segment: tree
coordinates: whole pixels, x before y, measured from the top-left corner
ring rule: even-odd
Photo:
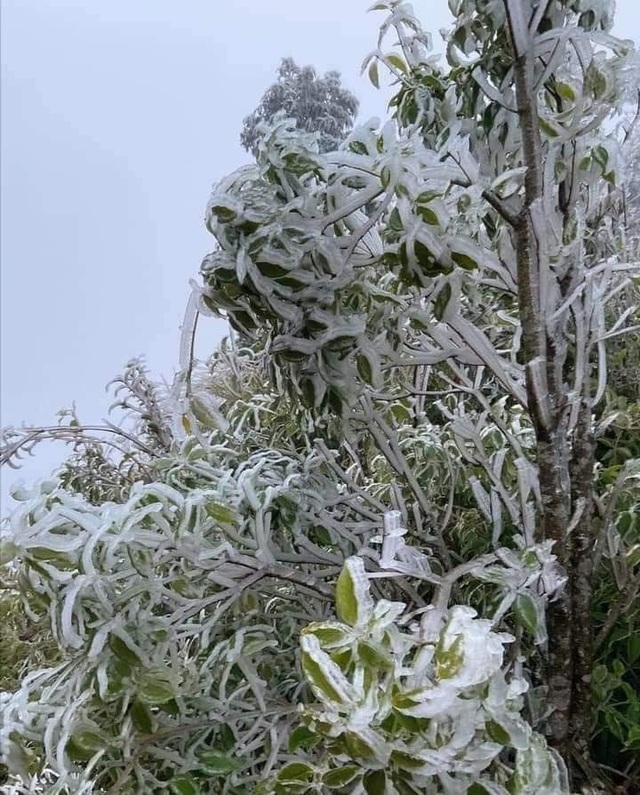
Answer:
[[[593,705],[614,727],[624,770],[614,784],[639,772],[631,756],[640,736],[631,676],[611,663],[606,644],[637,660],[628,627],[638,615],[640,459],[634,450],[605,444],[618,422],[631,416],[607,402],[606,348],[630,316],[609,317],[606,307],[639,276],[637,263],[628,261],[619,228],[617,109],[626,102],[632,46],[611,37],[609,5],[509,0],[485,4],[455,0],[445,69],[429,55],[429,39],[405,2],[378,2],[387,13],[378,47],[365,62],[374,83],[381,63],[399,80],[391,122],[354,129],[338,151],[320,153],[317,139],[280,118],[265,132],[256,161],[218,184],[206,212],[217,249],[205,259],[184,325],[182,374],[174,389],[171,445],[153,462],[150,480],[132,485],[126,501],[94,503],[59,486],[31,495],[11,519],[10,552],[21,596],[34,617],[47,616],[63,662],[50,669],[32,671],[5,700],[5,757],[13,773],[53,771],[61,791],[302,792],[306,791],[565,794],[588,782],[606,792],[607,769],[594,763]],[[203,368],[191,358],[196,320],[211,313],[227,316],[236,336]],[[618,688],[631,700],[623,719],[607,701]],[[385,41],[396,33],[400,49],[390,53]]]
[[[320,78],[311,66],[300,67],[290,58],[283,58],[277,72],[277,80],[264,94],[258,106],[243,122],[243,129],[240,137],[243,148],[255,154],[262,134],[263,125],[271,123],[278,112],[296,120],[300,130],[319,133],[320,152],[326,152],[337,148],[352,128],[358,109],[358,99],[341,85],[340,74],[336,71],[330,71]]]
[[[638,176],[638,167],[640,160],[640,129],[637,116],[627,132],[624,148],[624,153],[626,164],[624,179],[624,218],[627,236],[627,244],[631,251],[637,251],[640,220],[640,180]]]

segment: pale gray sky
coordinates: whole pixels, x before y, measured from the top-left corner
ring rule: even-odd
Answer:
[[[375,45],[380,14],[366,14],[370,0],[33,0],[1,0],[1,255],[2,259],[1,424],[51,423],[57,410],[76,401],[82,420],[95,422],[107,413],[104,386],[135,355],[144,354],[152,370],[170,379],[177,361],[178,331],[189,290],[188,282],[213,244],[201,221],[211,184],[248,159],[238,142],[242,120],[256,105],[284,55],[322,71],[339,69],[345,85],[361,99],[361,119],[385,115],[385,98],[358,75],[362,59]],[[6,499],[9,482],[44,476],[64,454],[62,446],[29,463],[18,473],[3,471],[1,495]],[[414,6],[427,28],[435,32],[450,22],[446,0],[415,0]],[[635,0],[618,0],[618,34],[640,39],[640,7]],[[211,321],[203,345],[211,348],[226,328]]]

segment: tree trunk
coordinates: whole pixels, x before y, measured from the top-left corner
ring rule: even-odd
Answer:
[[[564,758],[572,772],[572,755],[576,750],[583,759],[588,760],[591,729],[590,673],[592,664],[591,571],[594,447],[591,429],[591,405],[589,373],[579,385],[580,395],[571,397],[568,382],[573,384],[572,367],[567,367],[566,328],[568,321],[551,318],[557,310],[556,299],[564,300],[562,287],[550,266],[546,251],[543,212],[557,204],[544,196],[542,155],[534,75],[534,59],[530,36],[517,17],[520,12],[516,2],[505,1],[513,48],[517,110],[522,134],[524,164],[527,168],[524,206],[513,228],[514,247],[517,253],[518,291],[527,390],[528,408],[536,433],[536,451],[541,497],[540,536],[554,542],[553,551],[568,577],[568,584],[562,596],[549,605],[547,615],[549,646],[547,680],[549,705],[552,710],[548,726],[551,742]],[[569,358],[588,362],[588,335],[575,334],[576,345],[584,345],[585,349]],[[580,408],[575,427],[570,428],[571,401],[580,400]],[[572,288],[582,277],[579,262],[571,269]]]

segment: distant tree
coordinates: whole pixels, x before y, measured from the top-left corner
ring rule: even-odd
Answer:
[[[358,99],[341,84],[339,71],[330,71],[319,77],[312,66],[298,66],[292,58],[283,58],[277,72],[277,80],[264,94],[257,108],[244,119],[241,141],[244,148],[255,153],[261,134],[260,125],[271,122],[277,113],[283,111],[288,116],[296,120],[299,129],[308,132],[318,132],[320,136],[320,152],[326,152],[337,148],[351,130],[358,110]]]

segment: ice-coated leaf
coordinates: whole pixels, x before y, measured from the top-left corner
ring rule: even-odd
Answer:
[[[442,644],[437,647],[435,657],[435,675],[438,680],[444,680],[453,678],[460,670],[464,659],[463,651],[464,645],[464,640],[462,635],[457,635],[447,648]]]
[[[373,382],[373,376],[374,368],[370,359],[365,353],[361,352],[357,356],[357,366],[358,372],[362,380],[367,384],[371,385]]]
[[[329,789],[341,789],[354,782],[362,774],[362,768],[355,765],[346,765],[329,771],[322,776],[322,784]]]
[[[335,622],[315,622],[306,626],[302,631],[303,635],[310,634],[314,635],[318,640],[323,648],[332,649],[351,643],[353,639],[353,635],[345,626]]]
[[[374,57],[369,66],[368,73],[369,78],[371,82],[375,88],[379,88],[380,84],[379,85],[378,65],[377,61]]]
[[[561,130],[555,121],[544,117],[540,117],[539,120],[540,129],[548,136],[551,138],[557,138],[561,134]]]
[[[452,246],[450,253],[451,258],[454,263],[465,270],[473,270],[478,268],[478,260],[474,257],[478,252],[474,251],[470,252],[471,246],[463,246],[461,242],[458,241],[455,246]]]
[[[127,644],[122,638],[115,634],[109,634],[108,644],[110,648],[117,657],[128,665],[134,667],[140,665],[142,661],[141,657],[131,644]]]
[[[371,729],[358,727],[358,731],[347,731],[344,735],[344,741],[347,749],[352,758],[358,760],[369,760],[381,757],[386,749],[384,747],[379,736]]]
[[[386,59],[391,66],[406,74],[408,73],[408,69],[407,65],[403,59],[394,53],[390,53],[385,56]]]
[[[308,750],[312,748],[320,742],[321,737],[306,726],[299,726],[294,729],[289,738],[288,745],[288,749],[292,754],[299,749]]]
[[[241,769],[245,762],[225,754],[221,754],[214,751],[203,751],[198,754],[198,761],[201,768],[209,775],[215,776],[222,775],[227,775]]]
[[[442,320],[450,300],[451,299],[452,289],[450,284],[446,283],[440,291],[434,303],[434,314],[438,322]]]
[[[302,667],[306,678],[317,697],[321,700],[337,706],[345,706],[353,703],[353,693],[351,685],[340,668],[320,647],[318,639],[313,635],[301,635],[302,657]]]
[[[369,582],[362,558],[354,556],[347,559],[339,576],[336,585],[336,610],[340,620],[351,626],[358,626],[368,621],[372,616],[374,604],[370,592]]]
[[[139,678],[137,690],[138,699],[144,704],[153,706],[165,703],[175,698],[176,694],[176,688],[174,683],[170,679],[166,672],[161,669],[150,669],[142,673]]]
[[[516,768],[512,783],[512,791],[520,795],[554,795],[554,793],[566,793],[570,792],[565,764],[556,752],[548,747],[544,738],[537,734],[532,736],[531,743],[525,751],[518,751],[516,758]]]
[[[379,795],[386,792],[386,776],[384,770],[373,770],[365,773],[363,780],[364,789],[367,795]]]
[[[173,795],[201,795],[201,790],[195,779],[185,776],[181,776],[172,779],[169,783],[169,788]]]
[[[510,169],[504,172],[494,179],[490,186],[490,190],[499,191],[502,196],[505,197],[510,195],[522,186],[527,169],[524,167],[517,167],[519,168]],[[507,185],[512,182],[511,186]]]
[[[140,700],[136,700],[132,705],[129,712],[134,725],[136,728],[146,734],[150,734],[153,729],[153,722],[151,713],[146,704],[142,703]]]
[[[95,726],[89,727],[80,726],[76,728],[67,745],[67,751],[74,759],[89,760],[98,752],[107,749],[111,743],[108,737]]]
[[[486,730],[489,738],[503,746],[508,747],[511,745],[511,739],[509,733],[501,725],[494,721],[489,721],[486,725]]]
[[[233,526],[238,523],[238,518],[236,512],[231,508],[225,505],[210,500],[206,505],[206,510],[209,516],[213,518],[216,522]]]
[[[5,538],[1,538],[0,541],[0,566],[5,566],[15,558],[18,552],[18,548],[16,544]]]
[[[393,666],[393,661],[390,655],[381,646],[363,641],[358,644],[358,655],[363,664],[370,669],[392,670]]]
[[[540,618],[538,605],[530,595],[526,593],[519,593],[516,597],[514,605],[515,612],[517,617],[524,628],[533,635],[536,633]]]
[[[308,783],[312,781],[314,777],[314,770],[311,765],[303,762],[291,762],[283,767],[278,773],[277,778],[278,782],[291,782]]]
[[[218,428],[224,431],[228,428],[228,422],[221,413],[213,400],[203,394],[196,394],[191,397],[190,402],[190,407],[194,417],[208,429]]]

